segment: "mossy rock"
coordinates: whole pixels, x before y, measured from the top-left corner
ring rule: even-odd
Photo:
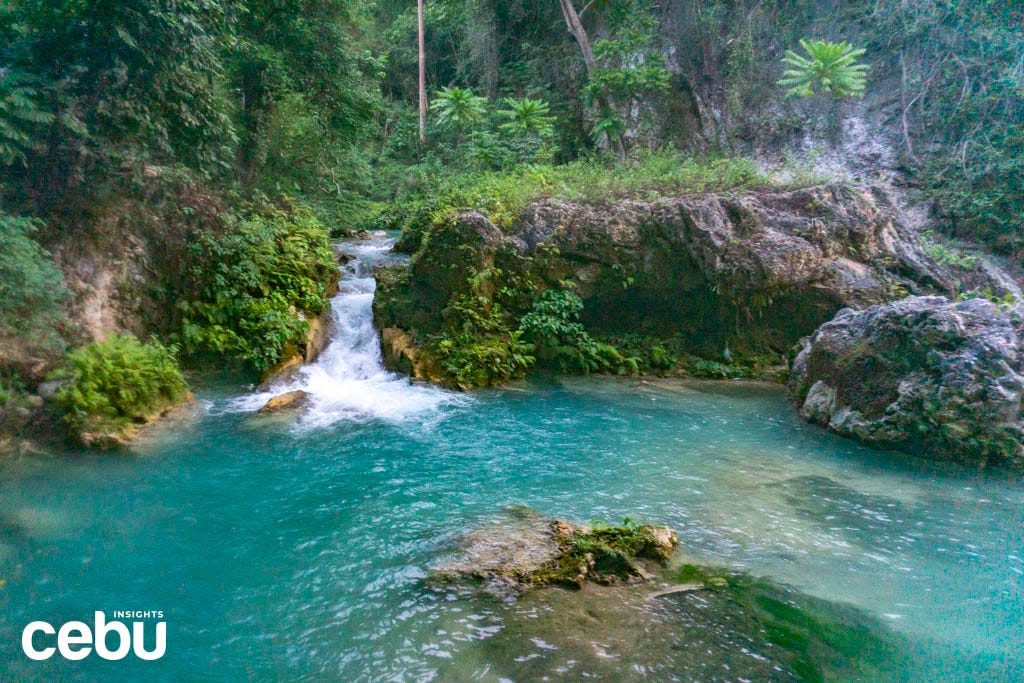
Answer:
[[[628,519],[620,526],[598,524],[588,527],[561,520],[546,518],[529,509],[521,509],[510,523],[497,524],[465,535],[461,556],[434,570],[435,577],[451,579],[470,578],[482,579],[494,592],[520,594],[530,589],[552,585],[579,588],[588,583],[607,585],[643,582],[652,577],[652,568],[663,566],[679,543],[676,534],[668,527],[637,523]]]
[[[467,534],[463,555],[436,572],[450,580],[483,579],[483,592],[474,590],[474,582],[462,582],[466,597],[503,611],[513,597],[516,605],[502,612],[502,632],[476,645],[491,674],[512,680],[563,680],[566,668],[607,680],[754,680],[765,681],[916,680],[904,674],[920,664],[911,659],[921,648],[875,617],[855,607],[810,596],[790,586],[729,569],[690,562],[674,567],[662,562],[675,546],[675,535],[661,534],[666,528],[627,521],[620,526],[595,525],[591,528],[541,516],[529,509],[515,509],[511,519]],[[545,643],[542,657],[524,656],[524,642]],[[723,678],[711,674],[715,671],[728,673]]]

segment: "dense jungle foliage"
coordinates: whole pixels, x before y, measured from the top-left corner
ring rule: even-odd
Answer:
[[[4,383],[39,382],[64,350],[90,342],[61,312],[70,298],[49,253],[80,243],[122,239],[104,233],[104,216],[116,215],[148,245],[157,274],[147,291],[154,313],[142,326],[187,354],[212,351],[241,359],[258,372],[271,367],[303,342],[306,318],[324,308],[332,271],[328,236],[365,228],[407,229],[404,245],[414,252],[421,229],[459,206],[483,208],[501,225],[539,195],[605,198],[758,184],[767,165],[801,176],[822,155],[837,151],[855,177],[870,178],[882,165],[930,207],[940,229],[1014,256],[1024,251],[1024,13],[1017,0],[718,0],[697,3],[681,0],[429,0],[424,3],[426,83],[430,104],[422,141],[418,128],[417,5],[409,0],[0,0],[0,342],[29,350],[0,353]],[[600,370],[607,352],[561,354],[557,337],[576,336],[570,299],[541,298],[510,341],[522,352],[498,363],[513,376],[533,362]],[[452,339],[444,357],[462,369],[459,354],[487,353],[477,330],[471,341]],[[855,151],[866,134],[883,150],[867,157]],[[543,317],[558,308],[568,329],[544,326]],[[664,346],[646,344],[636,352],[646,358]],[[487,328],[484,311],[469,327]],[[549,348],[536,359],[525,348]]]

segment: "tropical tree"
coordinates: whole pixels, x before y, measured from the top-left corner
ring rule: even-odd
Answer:
[[[848,97],[861,95],[865,89],[868,66],[857,62],[859,58],[865,54],[865,49],[855,49],[845,41],[836,43],[826,41],[801,39],[800,43],[807,55],[803,57],[788,49],[782,61],[792,68],[786,70],[778,84],[789,89],[786,94],[790,97],[812,97],[818,88],[837,97]]]
[[[554,132],[553,125],[554,117],[550,115],[550,105],[544,100],[526,98],[518,99],[507,97],[502,101],[506,108],[498,111],[499,115],[507,120],[498,127],[503,131],[516,135],[523,135],[534,134],[542,138],[546,138],[552,136]]]
[[[176,161],[211,174],[221,168],[233,136],[228,103],[216,79],[222,68],[221,42],[226,17],[223,3],[213,0],[141,3],[124,0],[78,0],[74,2],[0,2],[0,85],[5,161],[17,160],[22,170],[8,186],[8,192],[22,192],[43,212],[62,200],[84,201],[85,196],[140,171],[146,163]]]
[[[426,120],[427,116],[426,77],[425,29],[423,0],[417,0],[417,36],[418,58],[418,89],[419,137],[421,145],[426,143]]]
[[[437,123],[444,127],[453,127],[457,132],[459,145],[463,142],[465,130],[480,123],[486,115],[486,98],[475,95],[471,88],[461,88],[457,86],[443,87],[436,95],[431,107],[437,117]]]
[[[637,14],[612,38],[595,41],[593,48],[596,63],[592,70],[584,93],[589,102],[596,107],[597,113],[592,135],[618,141],[617,148],[621,158],[625,158],[624,134],[627,130],[639,128],[648,123],[647,117],[651,112],[650,103],[669,89],[670,76],[663,59],[652,47],[653,35],[650,15]]]
[[[237,17],[232,24],[231,50],[227,58],[229,84],[238,97],[239,141],[235,160],[236,174],[245,186],[255,184],[260,178],[303,171],[306,175],[335,173],[344,169],[335,157],[373,131],[376,116],[382,107],[377,76],[382,64],[361,45],[359,37],[366,21],[366,5],[358,0],[240,0],[235,3]],[[275,158],[269,152],[268,139],[281,132],[273,130],[280,125],[291,125],[287,117],[278,116],[282,103],[303,114],[301,118],[312,122],[320,154],[313,159]]]

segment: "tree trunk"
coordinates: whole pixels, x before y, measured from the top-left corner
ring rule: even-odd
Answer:
[[[579,16],[570,0],[559,0],[564,18],[569,31],[573,35],[580,47],[588,74],[592,71],[595,63],[588,35],[581,21]]]
[[[419,135],[421,144],[426,144],[426,125],[427,111],[425,53],[424,20],[424,11],[423,4],[424,0],[418,0],[418,76],[419,98]]]
[[[587,71],[589,76],[596,64],[587,32],[571,0],[559,0],[562,11],[568,30],[574,37],[579,45]],[[620,160],[624,162],[626,158],[626,151],[623,137],[621,133],[613,137],[610,133],[606,135],[610,147],[614,147],[618,153]],[[597,97],[599,108],[612,112],[612,105],[604,95]]]

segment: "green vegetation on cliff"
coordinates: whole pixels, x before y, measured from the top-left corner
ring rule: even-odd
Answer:
[[[419,248],[422,235],[435,223],[450,218],[459,210],[469,208],[484,212],[499,227],[510,227],[530,202],[549,197],[567,200],[599,203],[627,199],[648,200],[661,197],[759,187],[769,182],[749,160],[739,158],[706,160],[692,158],[671,149],[650,153],[638,153],[632,156],[628,167],[624,168],[606,157],[588,158],[560,165],[530,164],[506,171],[475,171],[454,173],[444,168],[415,168],[416,176],[367,227],[404,230],[400,249],[411,252]]]
[[[282,2],[199,0],[195,2],[13,2],[0,3],[0,194],[3,237],[0,337],[19,353],[0,353],[0,372],[15,373],[33,387],[58,363],[64,346],[78,346],[120,329],[179,343],[185,352],[211,351],[239,358],[262,372],[304,341],[308,318],[320,314],[337,274],[325,224],[357,199],[350,171],[363,163],[353,151],[375,131],[374,117],[382,104],[376,63],[359,33],[368,26],[368,5],[358,1]],[[80,273],[70,280],[76,297],[66,298],[60,275],[39,245],[64,256],[62,267]],[[82,326],[82,303],[112,281],[111,302],[85,303],[104,315]],[[66,320],[60,304],[70,300],[72,319]],[[122,354],[122,362],[144,361],[139,354]],[[134,263],[135,275],[117,268]]]
[[[283,360],[304,343],[310,325],[297,312],[310,316],[319,315],[327,304],[327,298],[337,280],[337,268],[326,230],[310,211],[283,200],[274,205],[265,202],[244,207],[229,215],[219,231],[199,231],[188,242],[189,255],[180,285],[177,307],[181,317],[175,336],[187,351],[211,351],[237,356],[262,372]]]
[[[27,218],[11,216],[0,211],[0,345],[6,348],[0,354],[0,366],[6,357],[13,359],[23,355],[14,351],[13,344],[24,343],[43,351],[62,348],[62,339],[57,327],[63,320],[62,305],[68,294],[64,286],[62,275],[49,258],[49,254],[32,238],[39,228],[37,222]]]

